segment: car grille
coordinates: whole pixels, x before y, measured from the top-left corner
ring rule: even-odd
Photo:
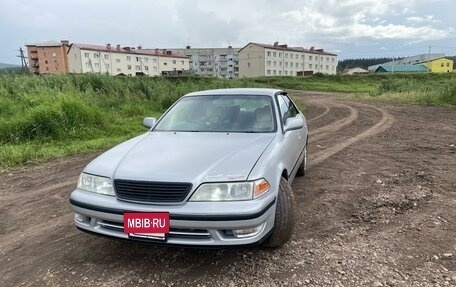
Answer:
[[[128,201],[152,203],[157,202],[163,202],[168,203],[177,202],[181,202],[186,198],[192,187],[192,183],[177,183],[155,182],[124,180],[115,180],[114,183],[117,196],[119,199]]]
[[[174,228],[170,228],[170,231],[168,235],[168,238],[176,238],[199,239],[207,239],[211,237],[210,232],[209,234],[208,230],[202,229],[190,229]],[[107,229],[115,231],[123,232],[123,223],[116,222],[104,220],[101,220],[97,223],[104,228]]]

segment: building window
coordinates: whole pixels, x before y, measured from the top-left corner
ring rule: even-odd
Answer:
[[[288,53],[283,54],[285,55],[285,58],[288,58]]]
[[[249,63],[247,63],[247,67],[250,68],[251,64]]]
[[[335,58],[332,58],[332,62],[334,63],[335,62]]]
[[[326,65],[326,70],[329,70],[329,65]]]
[[[183,61],[185,60],[181,60],[181,65],[184,65],[185,62]]]
[[[267,62],[267,66],[271,66],[271,61],[269,59]]]
[[[89,58],[89,53],[84,53],[85,58]]]
[[[279,70],[279,75],[282,75],[282,70]]]
[[[279,66],[282,66],[282,61],[279,61]]]
[[[167,62],[164,62],[163,65],[167,66]]]
[[[298,63],[295,63],[295,68],[298,68]]]
[[[140,57],[136,57],[136,61],[138,62],[142,59]]]
[[[108,60],[109,58],[109,54],[104,54],[104,59]]]
[[[100,64],[98,63],[94,63],[95,68],[99,68],[100,66]]]
[[[329,57],[326,57],[326,61],[329,62]]]
[[[121,72],[121,68],[117,68],[117,72]]]
[[[156,63],[157,61],[157,59],[155,58],[153,58],[153,63]]]
[[[312,64],[309,64],[309,69],[312,69]]]
[[[267,70],[267,75],[271,75],[271,70]]]
[[[449,67],[450,65],[450,63],[447,63],[446,66]]]
[[[176,64],[178,62],[175,60],[173,60],[173,64]]]
[[[94,58],[99,58],[99,54],[98,53],[94,53]]]
[[[148,62],[148,58],[146,57],[144,57],[143,60],[143,62],[147,63]]]
[[[273,66],[276,67],[277,66],[277,62],[275,61],[273,61]]]
[[[144,67],[147,72],[149,70],[149,66],[146,66]]]
[[[127,61],[131,61],[131,56],[127,56]]]
[[[271,51],[267,51],[267,56],[270,57],[271,55]]]
[[[127,69],[130,70],[131,70],[132,66],[131,68],[131,65],[127,65]]]
[[[276,57],[276,52],[273,52],[273,57]]]
[[[56,53],[53,53],[52,56],[55,57],[56,57]]]
[[[320,65],[320,70],[323,70],[323,65]]]
[[[48,64],[48,60],[45,60],[45,64]],[[442,63],[442,65],[443,65],[443,64]]]
[[[116,59],[116,63],[120,63],[121,60],[120,59]]]
[[[273,70],[273,75],[276,75],[276,70]]]
[[[310,54],[309,56],[309,60],[312,60],[313,58]]]
[[[91,68],[92,66],[90,62],[86,62],[86,68]]]
[[[298,59],[299,55],[297,54],[295,54],[295,59]]]
[[[140,65],[136,65],[135,67],[136,71],[140,71],[141,70],[141,66]]]
[[[105,64],[105,68],[108,69],[110,69],[110,65],[109,64]]]
[[[444,63],[441,63],[441,67],[444,67]]]
[[[288,62],[285,62],[285,67],[288,67]]]
[[[280,57],[282,57],[282,53],[280,51],[278,55]]]
[[[288,75],[288,71],[285,71],[285,75]]]

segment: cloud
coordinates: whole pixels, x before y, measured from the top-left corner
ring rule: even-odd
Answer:
[[[454,15],[454,0],[410,0],[406,1],[388,0],[251,0],[132,0],[127,2],[111,0],[40,0],[40,9],[36,9],[36,0],[0,1],[0,32],[4,39],[8,39],[0,48],[0,63],[8,54],[9,62],[17,59],[14,55],[18,47],[30,42],[66,39],[71,41],[98,44],[108,43],[126,45],[142,45],[150,48],[161,47],[184,47],[189,43],[194,47],[223,47],[229,44],[240,47],[251,41],[270,43],[277,41],[284,42],[294,46],[318,46],[330,50],[350,51],[359,55],[390,51],[409,45],[427,47],[435,42],[441,46],[452,46],[447,44],[455,39],[456,26]],[[28,15],[26,20],[18,17],[17,11],[21,11],[20,15]],[[388,50],[380,50],[384,46]]]
[[[425,23],[429,23],[436,24],[434,23],[439,23],[442,21],[435,19],[435,15],[426,15],[422,17],[418,16],[414,16],[406,18],[407,21],[411,23],[418,24]]]

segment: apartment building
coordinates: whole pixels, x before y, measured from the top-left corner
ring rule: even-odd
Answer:
[[[157,76],[171,74],[182,74],[188,72],[190,65],[190,61],[189,57],[175,54],[168,50],[152,49],[144,49],[140,46],[136,47],[121,47],[119,44],[114,47],[109,44],[103,46],[99,45],[77,44],[75,43],[70,46],[68,53],[69,73],[103,73],[111,75],[142,76]]]
[[[295,76],[305,74],[321,73],[326,74],[336,74],[337,62],[337,54],[327,52],[322,49],[316,49],[313,47],[309,49],[305,49],[302,47],[289,47],[285,44],[279,45],[278,41],[272,45],[256,43],[251,42],[239,50],[239,77],[279,76]]]
[[[69,42],[65,40],[59,41],[61,42],[54,41],[32,44],[26,44],[29,63],[29,67],[30,72],[37,74],[49,74],[68,73],[68,62],[66,57],[69,47]]]
[[[201,76],[225,78],[239,78],[239,57],[238,52],[239,48],[233,48],[231,45],[226,48],[192,48],[188,46],[184,49],[169,49],[174,54],[190,57],[190,68],[192,73]]]

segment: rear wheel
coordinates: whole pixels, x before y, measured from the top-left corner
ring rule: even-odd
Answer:
[[[303,154],[304,154],[303,160],[300,165],[297,171],[296,175],[299,176],[304,176],[306,172],[307,168],[307,142],[304,148]]]
[[[264,246],[269,247],[279,247],[283,245],[290,240],[293,232],[294,226],[294,214],[295,200],[293,192],[288,182],[285,178],[281,178],[278,195],[276,206],[275,219],[273,230],[271,234],[264,243]]]

